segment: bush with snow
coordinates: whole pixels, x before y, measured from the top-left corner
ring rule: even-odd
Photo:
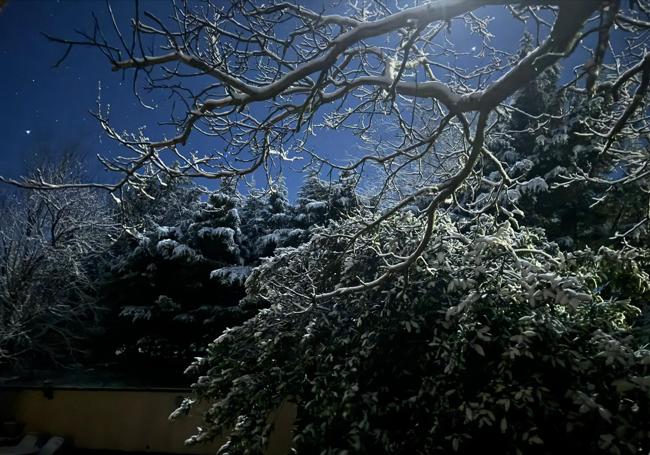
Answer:
[[[192,366],[200,375],[193,388],[200,399],[209,403],[204,424],[191,441],[203,441],[231,432],[219,454],[261,454],[271,430],[268,415],[287,401],[297,403],[298,413],[293,432],[297,454],[433,454],[494,452],[507,454],[590,453],[648,453],[650,445],[650,354],[636,325],[641,301],[648,298],[648,289],[636,255],[612,251],[563,253],[537,230],[517,229],[486,216],[474,223],[460,227],[440,214],[431,243],[412,269],[362,293],[315,299],[312,295],[331,290],[333,286],[369,281],[382,272],[391,257],[378,259],[374,249],[389,242],[399,255],[415,249],[423,223],[408,213],[357,239],[354,248],[347,248],[341,235],[356,232],[361,218],[322,229],[307,245],[287,250],[254,270],[247,282],[246,304],[264,308],[254,318],[222,334],[209,348],[208,355]],[[187,400],[176,415],[190,406]],[[340,254],[346,248],[347,260]]]

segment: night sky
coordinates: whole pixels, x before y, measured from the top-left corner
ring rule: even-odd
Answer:
[[[43,34],[70,39],[80,39],[75,30],[91,31],[94,13],[110,39],[112,27],[105,0],[9,0],[0,15],[0,134],[4,139],[0,148],[0,175],[16,178],[24,174],[29,167],[39,162],[38,156],[45,155],[51,157],[70,147],[77,147],[84,159],[89,172],[88,178],[95,181],[113,181],[117,176],[104,170],[96,159],[96,154],[109,155],[119,153],[119,146],[104,136],[98,122],[89,112],[96,110],[100,84],[102,104],[109,103],[113,124],[131,131],[146,124],[149,137],[159,137],[170,130],[158,126],[156,122],[168,120],[169,106],[162,94],[143,99],[147,103],[161,107],[155,111],[145,109],[132,94],[132,73],[113,72],[107,59],[97,49],[76,47],[59,67],[52,67],[65,54],[66,46],[49,41]],[[135,5],[131,0],[114,0],[110,3],[120,27],[128,32],[129,19],[133,16]],[[139,7],[163,18],[169,10],[169,2],[164,0],[142,0]],[[302,179],[297,173],[286,170],[290,193],[295,194]],[[192,146],[199,149],[214,147],[208,138],[192,135]],[[331,138],[324,135],[314,140],[316,145],[332,146]],[[200,181],[204,185],[215,187],[213,182]]]
[[[94,157],[99,152],[110,154],[117,146],[104,138],[98,123],[89,112],[96,110],[99,83],[105,102],[111,103],[111,110],[122,123],[137,123],[139,119],[146,119],[146,112],[133,97],[129,78],[111,71],[108,61],[98,52],[93,49],[76,48],[58,68],[52,68],[65,51],[65,46],[48,41],[41,33],[73,39],[76,30],[88,30],[92,23],[92,11],[104,22],[108,20],[105,2],[92,0],[61,1],[53,0],[10,0],[0,15],[0,134],[3,139],[0,149],[0,174],[16,177],[25,171],[25,166],[34,162],[34,153],[54,153],[71,146],[77,146],[85,157],[94,177],[104,180],[111,177],[102,172]],[[121,23],[126,23],[134,9],[131,1],[112,2],[114,12]],[[148,9],[159,10],[167,6],[166,1],[142,2]]]
[[[110,32],[111,26],[105,0],[9,0],[0,15],[0,135],[3,139],[0,149],[0,174],[14,178],[23,174],[29,165],[35,162],[35,154],[54,154],[71,146],[78,146],[82,152],[93,180],[106,181],[116,177],[104,171],[95,158],[96,154],[110,155],[118,151],[118,146],[103,136],[97,121],[89,113],[95,110],[100,84],[102,101],[111,105],[111,117],[120,128],[134,129],[146,123],[149,137],[160,137],[164,130],[155,123],[167,119],[169,112],[162,98],[144,99],[149,103],[162,106],[155,111],[144,109],[133,96],[130,73],[111,72],[109,63],[99,51],[89,48],[74,48],[66,60],[57,68],[52,67],[65,51],[65,46],[47,41],[42,33],[64,38],[78,38],[74,30],[91,30],[93,11],[105,29]],[[325,147],[334,151],[351,148],[350,138],[334,133],[320,132],[311,145],[316,149]],[[113,0],[111,4],[119,25],[126,29],[134,11],[134,3],[129,0]],[[517,47],[521,33],[521,27],[512,28],[512,21],[509,27],[495,27],[500,32],[496,44],[504,44],[513,49]],[[141,9],[150,11],[162,18],[170,4],[163,0],[141,1]],[[192,145],[197,148],[214,146],[205,138],[198,138]],[[300,178],[289,175],[289,186],[292,194],[299,184]],[[470,49],[472,44],[461,39],[460,43]]]
[[[25,174],[27,169],[39,162],[39,155],[54,156],[69,147],[76,147],[84,158],[89,172],[88,178],[95,181],[115,181],[115,174],[105,171],[96,158],[96,154],[109,155],[120,153],[120,146],[104,136],[98,122],[89,112],[96,111],[100,83],[102,104],[110,103],[111,120],[114,125],[132,131],[143,125],[147,126],[147,134],[153,138],[174,134],[166,127],[159,127],[156,123],[168,120],[170,111],[168,102],[162,94],[144,97],[144,102],[160,107],[154,111],[144,108],[133,95],[131,72],[112,72],[110,62],[96,49],[76,46],[60,66],[52,67],[65,54],[66,46],[49,41],[43,34],[68,39],[81,39],[76,31],[92,31],[94,13],[111,41],[117,43],[105,0],[9,0],[0,15],[0,134],[4,139],[0,149],[0,175],[15,178]],[[322,131],[314,139],[311,146],[339,151],[349,149],[350,135]],[[128,25],[135,12],[135,2],[128,0],[112,0],[110,4],[120,27],[130,37]],[[164,0],[140,0],[140,11],[150,11],[162,19],[168,15],[170,2]],[[303,178],[289,168],[284,168],[290,192],[294,196]],[[216,145],[208,138],[192,135],[191,147],[208,150]],[[309,3],[319,9],[325,0],[310,0]],[[214,182],[202,180],[200,184],[215,187]]]

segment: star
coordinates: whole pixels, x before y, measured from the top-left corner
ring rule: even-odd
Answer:
[[[25,133],[28,135],[32,134],[31,133],[31,131],[32,130],[29,129],[25,130]]]

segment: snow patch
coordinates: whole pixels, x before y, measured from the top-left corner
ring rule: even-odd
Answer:
[[[235,231],[231,228],[225,227],[204,227],[198,230],[198,234],[199,238],[203,239],[210,238],[223,238],[231,240],[234,240]]]
[[[177,241],[170,239],[163,239],[157,243],[156,248],[157,252],[164,258],[171,258],[174,250],[179,244]]]
[[[327,203],[323,201],[316,201],[306,204],[306,208],[308,212],[325,212],[327,209]]]
[[[184,259],[189,260],[197,257],[196,251],[184,244],[178,244],[173,250],[171,256],[172,259]]]
[[[521,193],[525,194],[526,193],[532,193],[547,192],[549,189],[547,182],[541,177],[537,176],[532,179],[522,183],[519,186]]]
[[[179,228],[174,226],[157,226],[156,233],[159,237],[164,238],[179,238],[181,233]]]
[[[240,285],[244,283],[251,272],[251,267],[247,266],[231,266],[229,267],[225,267],[214,270],[210,273],[210,278],[219,280],[222,284],[231,285]]]

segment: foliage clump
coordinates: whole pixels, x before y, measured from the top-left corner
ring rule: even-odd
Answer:
[[[635,255],[611,251],[564,253],[537,229],[518,229],[487,216],[463,226],[439,214],[431,242],[412,269],[359,294],[318,299],[312,297],[335,286],[371,280],[383,271],[391,257],[377,256],[377,250],[390,242],[392,251],[413,251],[423,222],[407,212],[362,237],[342,256],[349,235],[361,228],[362,218],[329,225],[303,246],[284,250],[252,272],[243,304],[266,307],[241,326],[225,331],[190,369],[200,375],[193,388],[200,399],[210,402],[204,425],[189,442],[209,440],[228,431],[228,440],[218,453],[228,454],[261,453],[272,428],[268,415],[288,401],[296,404],[298,410],[294,428],[294,451],[301,454],[396,454],[477,453],[487,448],[497,453],[646,453],[650,448],[650,352],[638,336],[639,304],[648,294],[647,285],[635,271]],[[192,406],[187,399],[176,415]]]

